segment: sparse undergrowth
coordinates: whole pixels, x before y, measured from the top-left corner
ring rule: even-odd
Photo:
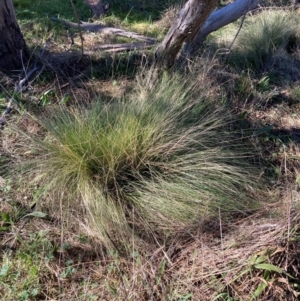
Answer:
[[[67,54],[68,41],[65,27],[53,25],[48,18],[53,15],[76,22],[71,2],[14,0],[19,20],[27,42],[38,57],[46,38],[51,37],[47,52],[37,61],[47,67],[28,90],[13,96],[18,103],[8,120],[9,125],[1,129],[0,160],[0,295],[3,300],[167,300],[178,301],[189,300],[226,301],[299,300],[300,288],[299,236],[300,114],[300,53],[298,12],[280,8],[260,10],[246,17],[244,26],[229,53],[228,49],[239,26],[239,21],[212,34],[204,47],[202,56],[189,64],[187,71],[156,78],[155,73],[139,71],[152,63],[153,50],[115,54],[105,54],[93,50],[93,45],[121,41],[115,37],[84,33],[85,50],[94,52],[91,59],[79,56],[80,44],[79,32],[74,31],[75,44]],[[171,9],[157,20],[164,9],[178,2],[113,1],[110,12],[99,21],[162,39],[177,8]],[[4,107],[17,79],[0,75],[0,106]],[[82,1],[73,1],[83,20],[88,21],[91,14]]]

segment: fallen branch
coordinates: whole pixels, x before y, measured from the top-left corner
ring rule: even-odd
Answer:
[[[119,36],[123,36],[129,38],[135,39],[149,44],[153,44],[157,42],[157,40],[153,38],[148,37],[132,32],[120,29],[99,24],[94,24],[85,22],[81,22],[80,26],[76,23],[60,19],[53,17],[50,18],[51,21],[61,23],[67,26],[71,27],[78,28],[85,31],[97,32],[107,34],[111,34]]]
[[[133,42],[131,43],[127,43],[113,44],[97,45],[93,47],[94,52],[95,51],[98,50],[102,50],[108,52],[113,52],[130,51],[140,49],[150,48],[154,46],[156,44],[150,43],[151,44],[147,43]]]

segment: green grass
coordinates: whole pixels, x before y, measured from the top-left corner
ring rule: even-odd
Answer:
[[[63,1],[57,0],[39,0],[35,1],[29,0],[14,0],[13,2],[17,13],[17,17],[21,22],[43,19],[51,17],[57,17],[74,21],[77,21],[74,12],[72,5],[70,0]],[[89,8],[85,5],[84,1],[73,0],[75,6],[79,14],[80,19],[87,21],[91,14]]]
[[[53,256],[54,248],[50,241],[46,237],[46,231],[41,231],[38,233],[30,234],[27,243],[24,242],[20,235],[16,235],[16,241],[21,246],[13,255],[8,252],[4,253],[0,269],[0,293],[3,300],[16,300],[20,301],[35,300],[40,300],[42,297],[41,292],[44,288],[41,280],[46,277],[48,271],[43,267],[44,261],[50,261]]]
[[[51,35],[55,41],[60,36],[66,36],[66,27],[61,25],[56,24],[50,21],[50,17],[56,17],[69,20],[74,22],[78,22],[70,0],[65,1],[53,0],[40,0],[36,1],[26,0],[28,1],[20,0],[14,0],[14,5],[18,21],[22,32],[24,33],[24,37],[28,46],[36,46],[39,40],[39,45],[43,45]],[[84,3],[84,1],[74,1],[78,16],[82,20],[87,21],[91,17],[91,13],[88,7]]]
[[[44,41],[51,36],[55,42],[61,38],[65,39],[67,35],[66,32],[67,27],[50,21],[51,17],[69,20],[74,22],[78,22],[77,17],[82,21],[91,22],[92,13],[83,0],[73,0],[76,13],[74,11],[71,0],[62,1],[56,0],[40,0],[36,1],[28,0],[14,0],[14,5],[21,30],[25,33],[25,39],[28,46],[35,45],[38,39]],[[110,8],[107,14],[100,17],[101,22],[108,26],[124,28],[143,34],[162,39],[168,28],[161,24],[158,27],[154,22],[161,18],[165,11],[182,2],[178,0],[152,1],[150,4],[143,1],[115,1],[110,4]]]
[[[116,0],[111,3],[111,12],[116,15],[120,16],[123,20],[127,19],[131,23],[143,21],[155,20],[160,18],[162,12],[172,6],[178,4],[182,3],[182,0],[165,0],[161,1],[157,0],[149,1],[140,0],[134,1],[126,1]]]
[[[179,0],[170,0],[160,1],[156,0],[148,3],[144,1],[113,1],[110,5],[110,9],[107,15],[113,15],[117,16],[123,20],[127,19],[130,23],[134,22],[154,20],[160,17],[162,12],[172,6],[182,2]],[[55,16],[66,19],[75,20],[74,12],[72,7],[71,0],[62,1],[56,0],[12,0],[19,20],[28,20],[34,18],[39,18]],[[86,21],[92,17],[90,10],[84,2],[84,0],[72,0],[78,12],[81,19]]]
[[[199,218],[218,215],[220,209],[222,213],[246,213],[257,205],[249,193],[251,186],[256,187],[256,168],[246,163],[253,154],[243,143],[228,131],[229,115],[223,108],[215,109],[209,102],[192,92],[195,86],[179,76],[170,77],[164,76],[152,87],[142,84],[133,97],[122,102],[115,102],[104,104],[100,100],[89,107],[69,110],[65,108],[56,109],[49,117],[40,120],[41,125],[48,133],[44,140],[35,140],[39,155],[26,167],[29,175],[39,173],[38,179],[42,179],[48,193],[53,192],[56,196],[63,195],[72,206],[83,205],[90,219],[91,225],[96,228],[104,244],[110,247],[110,239],[116,244],[126,245],[132,234],[132,227],[137,237],[149,238],[155,231],[158,237],[195,223]]]
[[[277,300],[299,300],[299,159],[299,37],[298,33],[290,35],[293,14],[289,12],[257,11],[245,20],[246,40],[242,43],[237,41],[229,55],[226,51],[236,33],[240,20],[211,34],[195,63],[189,62],[185,75],[176,75],[174,70],[156,80],[156,74],[146,73],[136,74],[143,65],[142,56],[151,65],[153,50],[116,54],[97,53],[81,72],[83,76],[79,80],[56,76],[62,73],[68,74],[68,65],[73,66],[73,55],[58,56],[66,50],[66,27],[48,21],[49,15],[76,21],[70,2],[52,1],[15,0],[17,14],[28,46],[43,45],[46,38],[54,34],[46,54],[58,54],[50,68],[30,84],[32,88],[17,96],[20,107],[15,106],[1,131],[0,148],[0,228],[1,252],[0,275],[0,296],[7,301],[60,300],[187,300]],[[160,14],[175,1],[116,1],[107,16],[101,18],[101,22],[161,39],[175,16],[175,10]],[[6,106],[6,100],[14,88],[14,81],[3,76],[0,80],[5,90],[0,97],[1,105]],[[85,32],[85,46],[126,40],[113,38],[106,40]],[[81,0],[74,1],[84,21],[89,21],[90,13]],[[265,171],[266,182],[262,182],[257,160]],[[263,209],[259,205],[261,188],[265,191]],[[247,42],[251,39],[257,41],[257,47]],[[36,211],[28,215],[35,202]],[[28,116],[26,110],[38,116]],[[75,44],[79,34],[75,32]]]
[[[261,72],[272,67],[272,59],[274,55],[283,49],[286,49],[290,39],[298,35],[299,31],[299,27],[297,17],[294,12],[292,12],[281,10],[267,10],[251,17],[246,21],[238,37],[234,47],[234,51],[231,62],[242,69],[247,69],[247,68]]]

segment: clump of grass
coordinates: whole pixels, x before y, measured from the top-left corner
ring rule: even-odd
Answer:
[[[106,246],[111,247],[111,242],[126,246],[133,232],[137,237],[148,239],[154,234],[156,238],[193,224],[202,217],[215,216],[222,212],[246,213],[257,205],[249,193],[256,185],[257,170],[247,162],[253,154],[234,134],[228,131],[229,115],[224,109],[215,109],[213,105],[195,93],[195,84],[191,84],[180,76],[164,76],[147,89],[142,85],[132,97],[121,102],[104,103],[100,101],[87,108],[79,108],[71,110],[64,108],[57,109],[49,116],[39,121],[47,133],[45,139],[35,139],[35,144],[39,148],[37,157],[24,167],[32,179],[32,174],[37,174],[47,191],[61,197],[74,207],[77,203],[83,206],[92,226],[96,228],[100,237]]]
[[[236,53],[233,56],[233,63],[242,68],[248,68],[262,71],[270,65],[272,57],[276,52],[286,48],[290,39],[296,35],[297,35],[299,24],[294,12],[292,12],[281,10],[272,11],[268,10],[269,11],[264,11],[248,19],[237,39],[235,46]]]

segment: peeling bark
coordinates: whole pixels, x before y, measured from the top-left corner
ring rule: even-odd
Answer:
[[[158,47],[156,52],[158,68],[159,67],[169,68],[173,66],[178,55],[182,48],[182,46],[185,42],[184,48],[181,54],[182,61],[194,55],[201,46],[207,35],[232,22],[233,22],[244,15],[249,11],[257,7],[260,1],[261,0],[237,0],[223,8],[212,12],[216,5],[216,0],[189,0],[182,9],[162,42]]]
[[[156,53],[157,63],[159,67],[162,67],[167,69],[174,65],[177,56],[181,49],[184,42],[189,42],[193,40],[195,36],[202,26],[208,17],[214,9],[216,5],[216,0],[189,0],[184,6],[179,13],[161,44],[157,47]]]

